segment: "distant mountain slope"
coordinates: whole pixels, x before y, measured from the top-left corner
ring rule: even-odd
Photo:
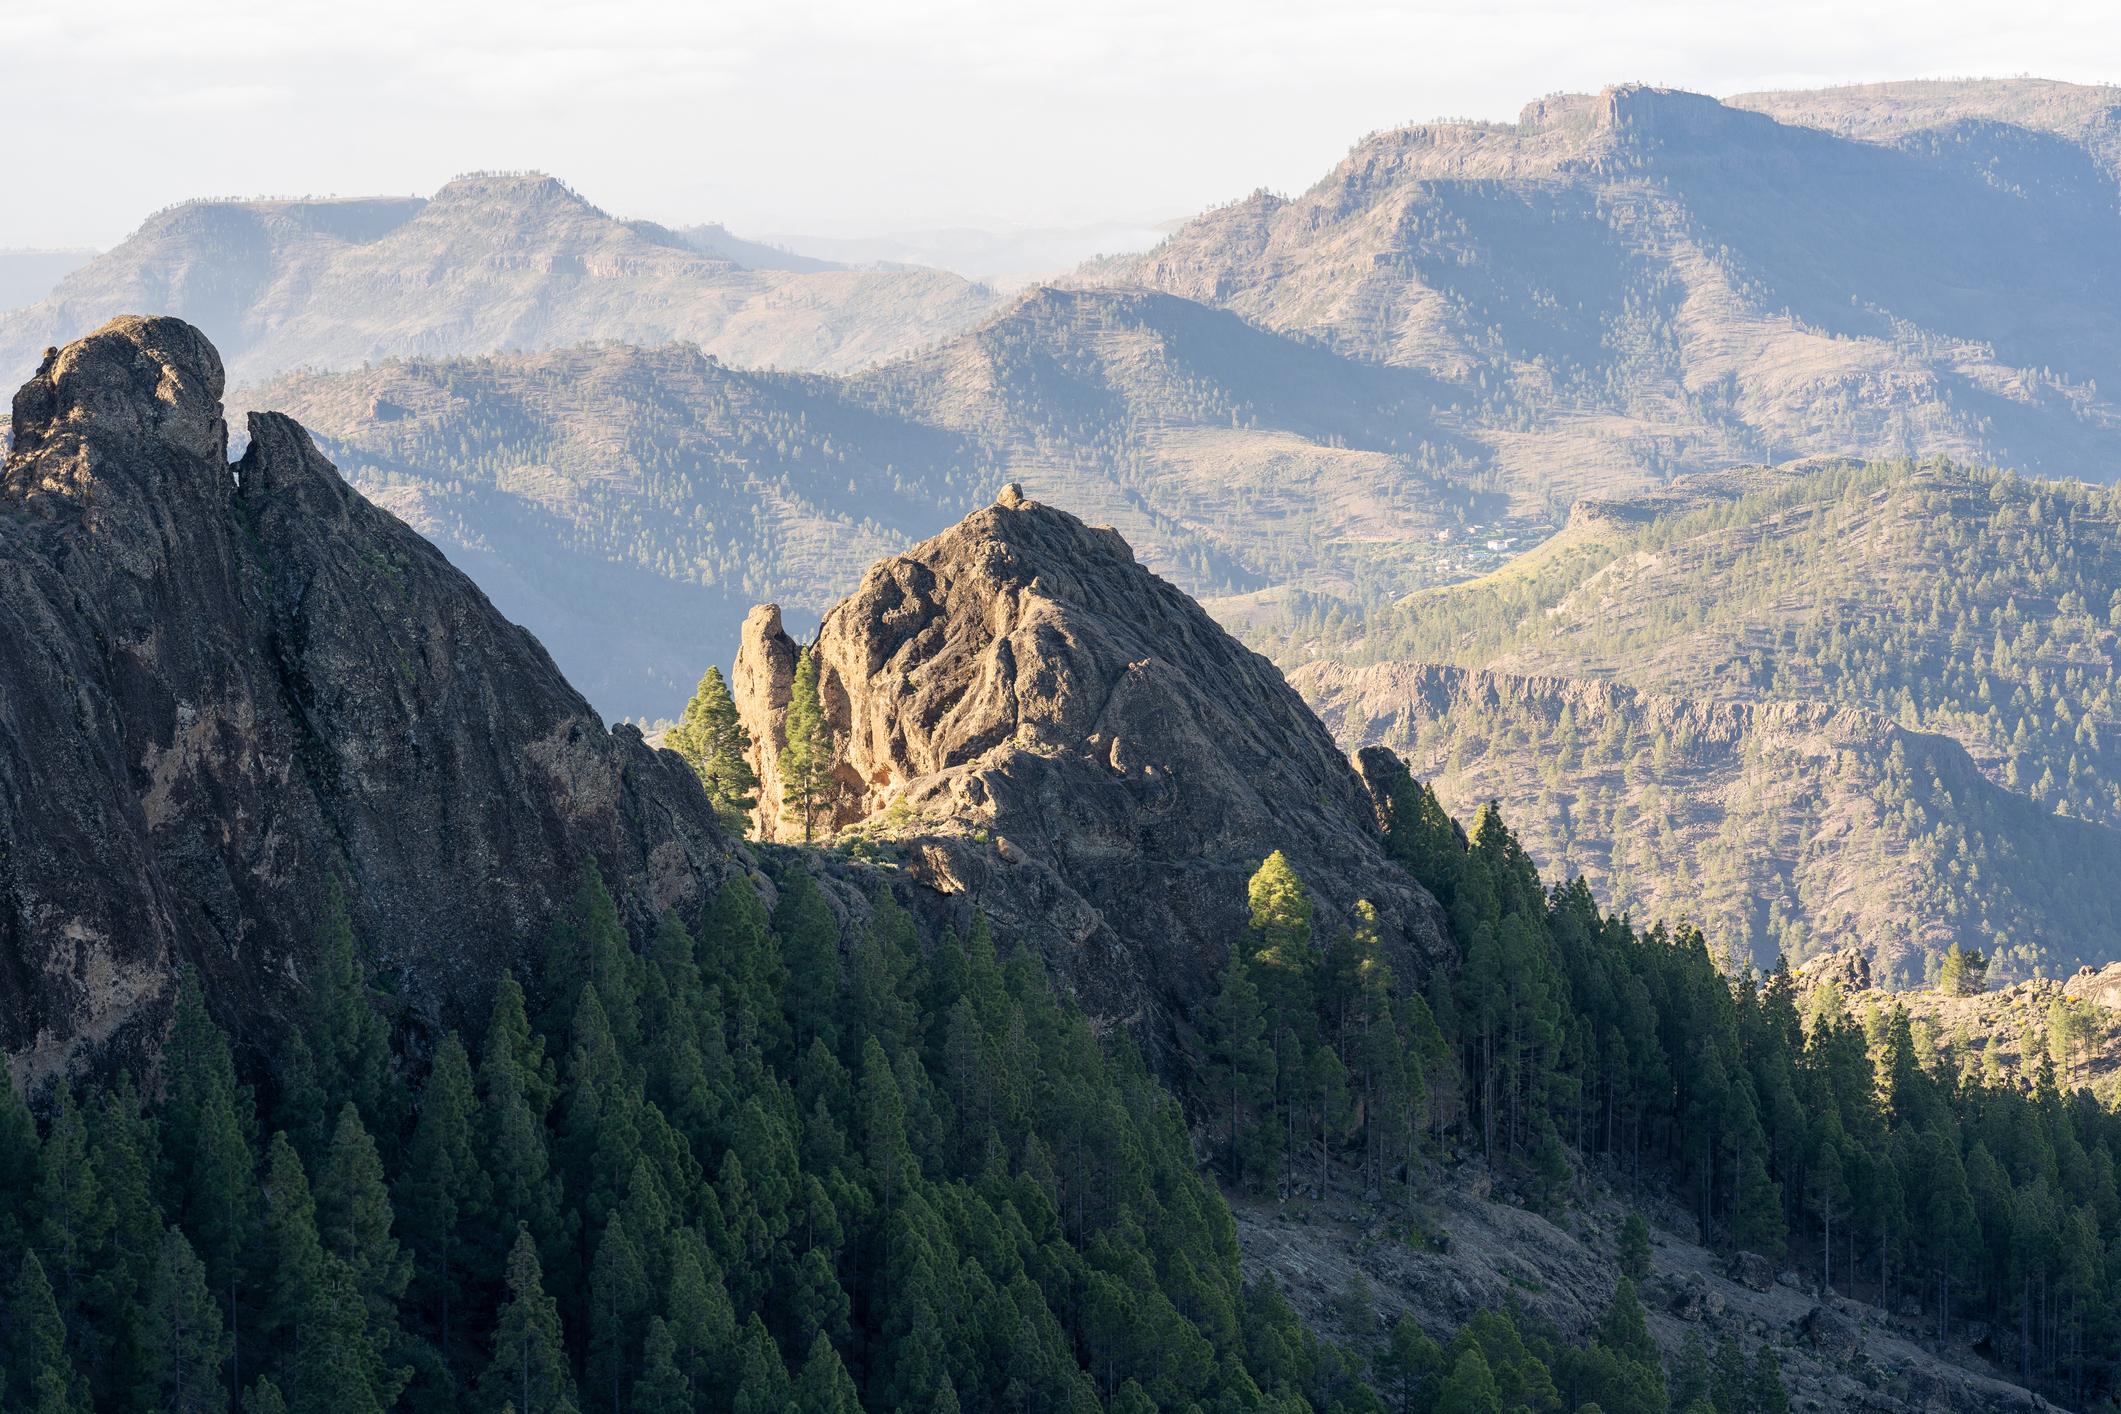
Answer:
[[[2111,177],[2081,142],[1992,120],[1913,128],[1889,146],[1786,124],[1700,96],[1633,86],[1531,104],[1519,125],[1432,124],[1372,135],[1308,192],[1287,199],[1262,193],[1194,220],[1153,251],[1085,272],[1093,282],[1147,285],[1227,308],[1272,328],[1315,336],[1356,357],[1427,369],[1460,385],[1456,413],[1518,496],[1551,502],[1658,479],[1671,472],[1819,454],[1942,454],[2104,480],[2121,472],[2121,263],[2121,226]]]
[[[743,606],[768,597],[809,621],[851,586],[865,563],[943,528],[1011,480],[1124,532],[1151,564],[1192,590],[1228,594],[1292,584],[1347,595],[1376,577],[1402,588],[1429,581],[1418,560],[1434,533],[1497,499],[1474,490],[1459,441],[1432,424],[1436,382],[1413,371],[1355,364],[1184,300],[1148,293],[1035,291],[978,330],[928,353],[850,380],[733,371],[689,349],[603,347],[503,358],[392,362],[352,373],[292,376],[243,395],[250,406],[290,410],[312,428],[358,485],[429,534],[548,644],[573,679],[609,714],[674,714],[705,663],[730,662]]]
[[[1399,663],[1354,668],[1320,661],[1296,670],[1291,680],[1344,742],[1389,745],[1461,816],[1496,798],[1545,871],[1583,875],[1609,906],[1643,919],[1690,917],[1744,960],[1769,965],[1779,951],[1801,960],[1836,947],[1860,947],[1880,977],[1916,983],[1951,944],[1994,953],[1998,977],[2057,971],[2121,955],[2121,830],[2058,816],[1986,779],[1956,741],[1909,731],[1875,714],[1802,702],[1679,698],[1614,683]]]
[[[2004,79],[1918,80],[1849,85],[1809,90],[1762,91],[1735,95],[1725,100],[1729,106],[1763,113],[1783,123],[1805,125],[1868,141],[1895,141],[1921,129],[1945,127],[1971,120],[1988,120],[2064,137],[2086,148],[2104,169],[2121,181],[2121,86],[2076,84],[2026,77]]]
[[[148,308],[194,321],[225,350],[232,379],[244,382],[296,367],[349,367],[391,356],[496,352],[608,340],[653,344],[684,338],[743,365],[850,369],[930,342],[976,321],[994,302],[985,289],[943,272],[752,268],[651,223],[617,221],[550,177],[532,173],[471,175],[448,183],[432,200],[193,202],[158,214],[121,245],[76,272],[44,301],[0,318],[0,372],[28,374],[40,352],[120,313]]]
[[[1654,913],[1698,910],[1767,958],[1853,944],[1872,952],[1882,975],[1920,978],[1928,956],[1951,943],[2002,950],[2011,970],[2121,956],[2121,914],[2104,881],[2121,860],[2121,499],[2115,492],[1924,463],[1758,470],[1686,479],[1651,497],[1579,506],[1563,533],[1493,575],[1422,593],[1336,632],[1318,607],[1264,636],[1284,661],[1317,657],[1294,678],[1347,743],[1399,745],[1461,809],[1497,796],[1546,866],[1587,872],[1616,901]]]

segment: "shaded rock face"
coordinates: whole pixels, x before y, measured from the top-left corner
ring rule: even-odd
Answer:
[[[229,466],[219,356],[198,331],[178,320],[124,318],[51,355],[14,401],[14,444],[0,482],[0,1046],[31,1082],[74,1064],[150,1052],[166,1019],[177,969],[196,965],[219,1015],[255,1035],[296,997],[327,887],[342,882],[358,934],[415,1022],[465,1016],[548,920],[585,858],[595,858],[637,922],[702,896],[732,867],[732,848],[684,765],[625,728],[609,733],[527,632],[509,623],[425,541],[349,489],[296,423],[275,414],[252,414],[248,452]]]
[[[839,758],[832,826],[855,825],[902,841],[915,874],[944,896],[984,908],[997,924],[1034,941],[1093,1016],[1131,1026],[1156,1045],[1187,1031],[1186,1009],[1204,996],[1246,921],[1246,880],[1270,851],[1282,848],[1315,894],[1322,940],[1348,923],[1359,898],[1376,904],[1402,977],[1417,979],[1449,952],[1441,914],[1432,898],[1383,856],[1374,808],[1353,768],[1268,661],[1237,644],[1185,595],[1139,565],[1121,536],[1025,498],[1014,488],[949,531],[871,568],[854,594],[828,612],[819,630],[820,695]],[[747,639],[735,691],[769,776],[787,694],[776,675],[794,646]],[[801,824],[768,793],[762,821],[769,838],[800,839]],[[768,682],[748,665],[775,664]]]

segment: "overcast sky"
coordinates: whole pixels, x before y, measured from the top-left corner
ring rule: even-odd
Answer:
[[[1312,0],[624,0],[541,4],[533,0],[221,0],[0,0],[0,101],[8,167],[0,246],[111,245],[158,206],[200,195],[428,192],[462,169],[535,167],[555,173],[616,214],[676,221],[721,220],[737,230],[857,234],[952,224],[1002,228],[1175,218],[1258,187],[1300,190],[1367,131],[1443,115],[1507,118],[1538,95],[1636,79],[1714,92],[1892,78],[2028,73],[2084,81],[2121,80],[2121,23],[2112,0],[1753,0],[1618,0],[1594,5],[1482,0],[1412,6]]]

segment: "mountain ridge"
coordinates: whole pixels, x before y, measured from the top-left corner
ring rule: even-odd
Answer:
[[[429,198],[187,203],[156,215],[126,242],[70,275],[44,301],[0,317],[0,367],[32,364],[38,353],[118,314],[144,307],[198,320],[221,345],[239,382],[301,366],[345,368],[398,354],[496,352],[612,337],[650,345],[681,337],[748,364],[853,368],[963,326],[991,307],[993,295],[957,277],[924,270],[860,272],[838,269],[748,268],[727,257],[739,248],[684,236],[647,222],[621,222],[545,173],[500,172],[458,176]]]

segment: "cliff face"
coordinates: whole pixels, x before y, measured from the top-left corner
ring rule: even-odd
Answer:
[[[125,318],[49,356],[13,402],[13,442],[0,483],[0,991],[0,1046],[32,1081],[72,1063],[153,1046],[180,966],[197,966],[218,1012],[243,1031],[270,1024],[297,992],[328,883],[343,883],[358,934],[414,1019],[436,1020],[473,1008],[564,897],[583,858],[595,858],[637,922],[702,895],[732,867],[732,849],[687,770],[625,728],[609,733],[529,634],[509,623],[428,543],[349,489],[296,423],[272,413],[251,415],[249,451],[229,466],[220,358],[199,331],[177,320]]]
[[[1238,645],[1186,596],[1136,563],[1123,539],[1007,488],[996,505],[869,571],[855,593],[828,612],[819,631],[820,695],[836,746],[838,791],[825,828],[856,827],[900,842],[914,873],[942,894],[978,902],[998,923],[1038,942],[1053,970],[1097,1017],[1130,1024],[1153,1040],[1185,1030],[1185,1009],[1204,995],[1246,919],[1246,879],[1272,849],[1284,849],[1317,898],[1323,934],[1346,925],[1359,898],[1374,902],[1405,977],[1418,977],[1448,952],[1436,903],[1382,855],[1373,808],[1359,778],[1322,727],[1266,660]],[[782,664],[793,653],[772,616],[754,613],[737,667],[736,696],[771,779],[788,678],[765,679],[751,665]],[[802,827],[768,790],[761,822],[769,838],[800,839]]]

